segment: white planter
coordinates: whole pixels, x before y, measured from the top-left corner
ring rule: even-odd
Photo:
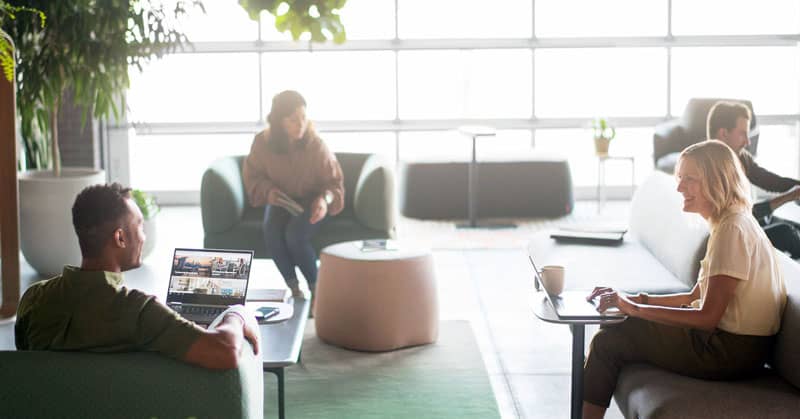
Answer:
[[[26,260],[40,275],[53,276],[61,273],[64,264],[81,265],[81,255],[76,233],[73,226],[71,209],[77,194],[87,186],[106,182],[106,175],[104,171],[87,168],[63,168],[61,177],[55,177],[52,171],[27,171],[19,174],[21,249]]]

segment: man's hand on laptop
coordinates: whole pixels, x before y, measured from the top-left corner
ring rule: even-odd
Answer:
[[[251,344],[256,355],[260,353],[260,334],[258,325],[253,314],[248,311],[241,305],[234,305],[218,316],[201,335],[189,348],[184,358],[184,361],[212,369],[227,369],[236,368],[242,354],[246,347],[245,340]]]
[[[257,322],[253,313],[252,313],[242,305],[233,305],[226,310],[221,316],[225,322],[224,317],[231,316],[239,319],[242,323],[243,336],[252,346],[255,354],[260,354],[260,331]]]

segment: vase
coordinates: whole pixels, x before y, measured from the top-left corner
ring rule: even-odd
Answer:
[[[596,154],[599,156],[607,156],[609,148],[610,142],[610,138],[604,137],[596,137],[594,138]]]
[[[61,176],[56,177],[52,170],[34,170],[19,173],[20,227],[21,250],[28,263],[42,276],[55,276],[62,272],[64,265],[80,265],[82,259],[77,237],[72,221],[72,207],[76,197],[85,187],[106,182],[105,171],[88,168],[63,168]]]

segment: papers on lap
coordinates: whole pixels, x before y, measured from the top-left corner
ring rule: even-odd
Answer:
[[[274,204],[287,210],[292,216],[296,216],[304,212],[304,208],[297,202],[287,195],[281,191],[278,191],[278,197],[277,202]]]

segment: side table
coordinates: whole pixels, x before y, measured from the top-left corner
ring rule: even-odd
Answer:
[[[631,184],[632,192],[635,187],[635,158],[631,156],[598,155],[598,181],[597,185],[598,213],[600,213],[606,201],[605,169],[606,162],[613,160],[627,161],[630,162],[631,172]]]
[[[260,325],[260,329],[262,345],[262,361],[263,371],[272,373],[276,375],[278,387],[278,397],[279,419],[285,419],[285,387],[284,372],[285,368],[300,362],[303,338],[310,305],[309,301],[305,299],[293,300],[293,312],[291,318],[282,322]]]
[[[560,319],[542,291],[533,293],[532,302],[532,306],[535,316],[543,321],[552,323],[569,325],[572,336],[571,367],[571,396],[570,419],[582,419],[583,390],[583,370],[585,358],[584,352],[585,340],[585,326],[593,324],[601,325],[614,324],[623,322],[626,318],[604,319],[576,320]]]

